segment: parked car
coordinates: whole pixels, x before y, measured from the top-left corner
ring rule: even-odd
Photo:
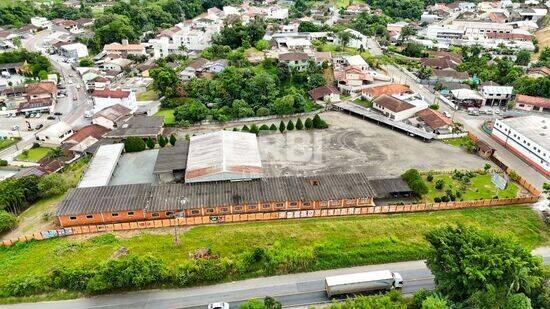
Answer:
[[[47,120],[54,120],[57,119],[53,116],[49,116],[48,115]]]
[[[208,309],[229,309],[230,307],[228,303],[226,302],[219,302],[215,303],[212,303],[208,305]]]
[[[60,116],[63,114],[60,112],[55,112],[54,115],[56,116]]]
[[[443,113],[445,117],[450,118],[451,118],[451,114],[447,111],[444,111]]]
[[[42,128],[43,128],[44,125],[43,124],[39,124],[36,126],[36,130],[38,130]]]

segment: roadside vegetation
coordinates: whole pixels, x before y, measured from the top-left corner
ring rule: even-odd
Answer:
[[[42,297],[65,297],[153,287],[180,287],[214,283],[255,277],[360,265],[420,259],[426,258],[430,248],[422,235],[443,224],[465,224],[515,240],[527,249],[550,244],[549,231],[535,212],[525,205],[425,213],[363,216],[335,218],[288,220],[193,227],[181,236],[181,245],[174,245],[171,230],[164,234],[141,233],[135,236],[98,235],[86,240],[67,238],[22,243],[0,249],[0,292],[4,302],[20,301],[30,296],[32,300],[42,299],[38,295],[45,293]],[[128,256],[118,254],[122,247],[128,251]]]
[[[52,148],[42,147],[34,147],[32,148],[24,151],[16,157],[16,160],[21,161],[37,162],[47,156],[51,149]]]
[[[0,137],[0,150],[2,150],[11,146],[19,141],[19,138],[12,138],[4,137]]]

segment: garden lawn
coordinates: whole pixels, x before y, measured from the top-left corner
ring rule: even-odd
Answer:
[[[167,125],[174,124],[175,122],[174,109],[162,109],[154,115],[159,116],[164,116],[164,124]]]
[[[507,188],[504,190],[498,190],[491,180],[491,173],[481,174],[476,173],[476,176],[471,179],[471,183],[467,186],[467,190],[462,193],[462,199],[467,200],[490,199],[498,195],[499,198],[512,198],[517,196],[519,189],[515,183],[509,181]],[[424,201],[429,202],[433,202],[435,197],[440,197],[446,195],[446,190],[452,189],[454,193],[461,187],[460,181],[458,181],[452,178],[452,174],[433,174],[434,178],[431,182],[427,182],[426,175],[422,176],[429,189],[429,193],[423,196]],[[435,189],[436,180],[442,179],[445,183],[443,189],[439,190]]]
[[[43,275],[55,268],[93,267],[110,259],[113,253],[121,247],[127,248],[130,254],[145,255],[149,254],[160,258],[171,269],[189,260],[191,254],[202,248],[208,247],[221,257],[231,258],[258,247],[274,249],[277,254],[298,256],[302,254],[314,257],[307,271],[371,264],[420,259],[425,258],[429,248],[423,233],[442,225],[462,223],[514,239],[529,250],[550,243],[549,229],[528,205],[498,207],[405,214],[320,218],[198,226],[181,233],[181,245],[174,246],[172,230],[164,230],[165,234],[159,234],[159,230],[144,231],[137,235],[124,233],[118,235],[104,234],[85,240],[70,238],[61,238],[17,244],[13,246],[0,248],[0,286],[18,278]],[[264,276],[260,271],[242,276],[247,277]]]
[[[52,148],[42,147],[35,147],[37,148],[32,148],[28,150],[28,155],[26,155],[26,156],[22,153],[16,157],[16,160],[22,161],[26,161],[37,162],[46,156],[51,149]]]
[[[159,97],[158,93],[154,90],[148,90],[144,92],[142,92],[137,94],[136,99],[138,101],[150,101],[157,100]]]
[[[471,139],[467,136],[464,136],[464,137],[448,139],[443,140],[444,143],[450,145],[458,147],[460,147],[467,144],[470,140]]]
[[[362,106],[367,108],[371,108],[373,103],[369,100],[358,98],[360,99],[357,99],[353,102],[355,103]]]
[[[11,139],[0,139],[0,150],[7,148],[14,144],[18,141],[17,139],[13,139],[9,138]]]

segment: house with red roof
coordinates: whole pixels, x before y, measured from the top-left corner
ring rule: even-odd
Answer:
[[[106,108],[114,105],[119,104],[133,111],[137,110],[137,104],[135,94],[133,91],[129,90],[104,88],[102,89],[96,89],[92,92],[93,104],[93,108],[94,114]]]
[[[550,100],[549,98],[530,96],[518,94],[515,100],[515,108],[528,111],[550,112]]]

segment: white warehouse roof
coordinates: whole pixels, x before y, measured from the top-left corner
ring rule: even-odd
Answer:
[[[516,117],[499,120],[497,120],[501,122],[515,130],[527,138],[536,143],[541,147],[550,152],[550,118],[536,115],[528,115],[530,116]]]
[[[257,139],[255,134],[243,132],[225,131],[219,131],[198,136],[192,137],[190,142],[185,179],[187,183],[198,182],[234,180],[243,180],[263,177],[263,171]]]
[[[42,136],[47,136],[51,137],[56,136],[54,137],[59,137],[65,134],[71,130],[72,130],[72,128],[68,123],[61,121],[60,121],[48,127],[44,130],[36,134]]]
[[[121,156],[124,146],[121,142],[117,144],[103,145],[99,147],[89,165],[78,186],[79,188],[88,187],[92,187],[107,186],[115,169],[120,156]]]

